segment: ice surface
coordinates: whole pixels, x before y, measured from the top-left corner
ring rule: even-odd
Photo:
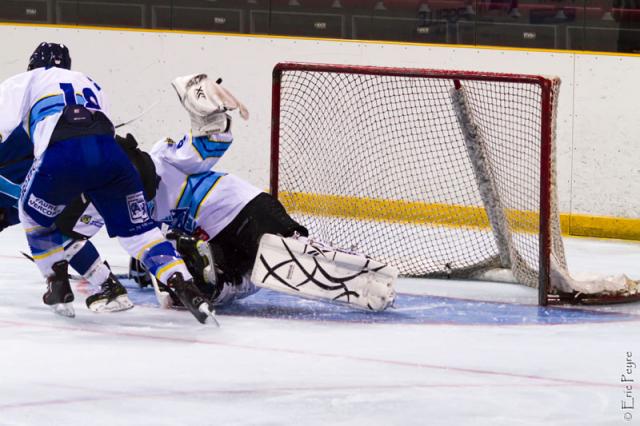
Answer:
[[[263,291],[218,313],[222,328],[200,325],[185,311],[161,311],[150,292],[137,290],[128,281],[136,308],[115,314],[96,314],[87,310],[83,302],[90,289],[84,282],[74,282],[76,319],[57,317],[40,301],[45,286],[36,268],[18,253],[28,249],[19,226],[3,231],[0,254],[0,425],[455,425],[597,425],[640,424],[640,404],[633,410],[622,410],[622,401],[627,401],[621,377],[625,373],[627,352],[635,362],[640,361],[640,303],[598,308],[537,308],[535,290],[516,285],[457,281],[405,279],[399,283],[400,296],[395,310],[376,316]],[[571,272],[626,273],[640,279],[640,244],[569,238],[566,243]],[[117,272],[124,272],[128,258],[115,242],[99,234],[96,244]],[[632,396],[640,402],[640,371],[632,367]],[[625,422],[625,412],[634,416]]]

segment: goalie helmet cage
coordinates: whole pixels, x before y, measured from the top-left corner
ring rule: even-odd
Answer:
[[[334,245],[361,251],[374,258],[397,266],[403,276],[464,278],[514,282],[538,288],[538,303],[608,303],[638,300],[637,282],[623,276],[577,281],[569,275],[564,252],[557,201],[555,158],[555,122],[560,80],[554,77],[457,71],[296,63],[279,63],[273,70],[270,192],[282,202],[291,215],[308,227],[311,235]]]

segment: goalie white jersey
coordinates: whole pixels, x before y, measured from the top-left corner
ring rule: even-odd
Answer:
[[[228,225],[246,205],[262,191],[258,188],[230,174],[217,172],[212,169],[232,143],[233,138],[230,132],[198,137],[187,134],[178,142],[168,139],[156,143],[150,153],[155,165],[160,181],[155,200],[154,219],[168,224],[172,227],[191,234],[200,227],[211,239]]]

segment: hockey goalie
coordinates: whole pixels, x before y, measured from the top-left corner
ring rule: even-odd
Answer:
[[[168,225],[167,237],[175,242],[177,249],[184,257],[200,288],[216,306],[253,294],[261,287],[306,298],[331,302],[373,311],[382,311],[392,304],[395,296],[394,285],[398,272],[396,268],[376,261],[364,255],[335,248],[309,237],[306,228],[292,219],[277,199],[234,175],[217,172],[213,168],[232,143],[232,113],[238,112],[242,118],[248,119],[249,112],[228,90],[204,74],[176,78],[172,84],[191,119],[191,131],[177,142],[168,138],[156,143],[150,152],[159,181],[152,213],[156,220]],[[179,302],[166,287],[156,284],[156,293],[162,307],[169,307]],[[143,285],[150,280],[132,259],[132,276]]]

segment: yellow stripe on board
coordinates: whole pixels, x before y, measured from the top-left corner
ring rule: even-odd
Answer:
[[[321,216],[335,216],[366,220],[472,228],[489,228],[489,220],[483,207],[398,200],[389,200],[320,194],[285,192],[280,192],[278,197],[288,211]],[[561,229],[565,235],[640,240],[640,219],[635,219],[593,216],[577,214],[560,214]],[[514,231],[538,233],[538,212],[511,210],[507,210],[506,215]]]
[[[563,214],[561,217],[562,230],[567,230],[567,235],[605,238],[609,238],[633,240],[640,240],[640,219],[599,216],[594,216],[579,214]]]
[[[279,199],[289,211],[324,216],[337,216],[365,220],[438,225],[455,227],[486,228],[490,226],[485,210],[481,207],[399,200],[389,200],[320,194],[300,193],[279,193]],[[514,229],[524,232],[537,232],[538,223],[536,214],[532,212],[525,212],[510,210],[505,213],[510,222],[519,225]]]

